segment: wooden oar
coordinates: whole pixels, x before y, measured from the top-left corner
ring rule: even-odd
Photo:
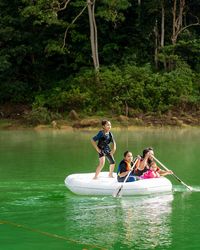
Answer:
[[[124,183],[125,183],[130,175],[130,174],[134,168],[138,160],[138,158],[137,158],[133,165],[131,169],[127,175],[124,181],[121,186],[116,189],[113,193],[113,197],[118,197],[120,195],[121,191],[123,188]]]
[[[173,173],[171,174],[183,185],[188,188],[188,190],[192,191],[194,189],[190,186],[189,186],[183,182],[180,178]],[[160,162],[156,157],[152,155],[152,156],[165,170],[169,171],[169,169]]]

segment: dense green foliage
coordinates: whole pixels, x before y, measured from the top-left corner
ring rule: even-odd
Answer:
[[[58,9],[64,6],[65,1],[51,0],[0,0],[0,94],[0,104],[9,103],[28,104],[33,106],[33,114],[37,114],[38,109],[45,113],[47,109],[53,112],[65,112],[73,109],[89,114],[110,110],[114,114],[124,113],[127,106],[131,117],[138,112],[164,112],[174,108],[187,110],[188,108],[198,109],[200,105],[200,27],[198,23],[200,12],[200,0],[187,1],[183,13],[183,22],[176,41],[172,43],[173,29],[173,21],[172,10],[174,2],[162,0],[158,1],[143,0],[140,5],[137,0],[96,0],[95,12],[98,34],[98,47],[100,66],[99,73],[93,69],[90,40],[90,29],[87,8],[83,9],[88,1],[82,0],[71,0],[64,10]],[[162,15],[162,6],[164,6],[165,14],[164,47],[160,43]],[[177,9],[176,14],[178,15],[181,1],[177,1]],[[66,38],[64,43],[64,35],[66,31]],[[51,116],[47,118],[51,120]]]

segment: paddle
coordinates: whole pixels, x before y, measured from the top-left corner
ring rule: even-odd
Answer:
[[[173,173],[172,175],[183,185],[189,189],[191,191],[194,189],[190,186],[189,186],[183,182],[180,178]],[[169,169],[160,162],[156,157],[152,155],[152,156],[165,170],[169,171]]]
[[[124,181],[121,186],[116,189],[113,193],[113,197],[118,197],[120,194],[123,187],[123,185],[127,180],[130,175],[130,174],[134,168],[138,160],[138,158],[137,158],[129,172],[126,177]]]

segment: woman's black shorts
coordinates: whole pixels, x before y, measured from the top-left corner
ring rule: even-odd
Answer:
[[[108,161],[111,166],[111,164],[115,164],[115,162],[114,158],[110,153],[106,154],[105,154],[103,152],[99,153],[99,158],[103,157],[104,155]]]

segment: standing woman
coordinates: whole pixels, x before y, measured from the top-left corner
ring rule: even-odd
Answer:
[[[96,171],[95,175],[93,179],[97,179],[98,176],[105,164],[105,158],[107,159],[110,165],[109,177],[113,177],[113,173],[115,165],[115,161],[113,156],[116,150],[116,144],[112,134],[110,131],[111,129],[111,125],[110,121],[106,120],[103,120],[102,123],[102,127],[103,129],[99,131],[97,135],[92,138],[91,142],[94,147],[98,153],[99,155],[99,163],[96,169]],[[112,149],[111,151],[110,144],[111,142],[112,144]]]

